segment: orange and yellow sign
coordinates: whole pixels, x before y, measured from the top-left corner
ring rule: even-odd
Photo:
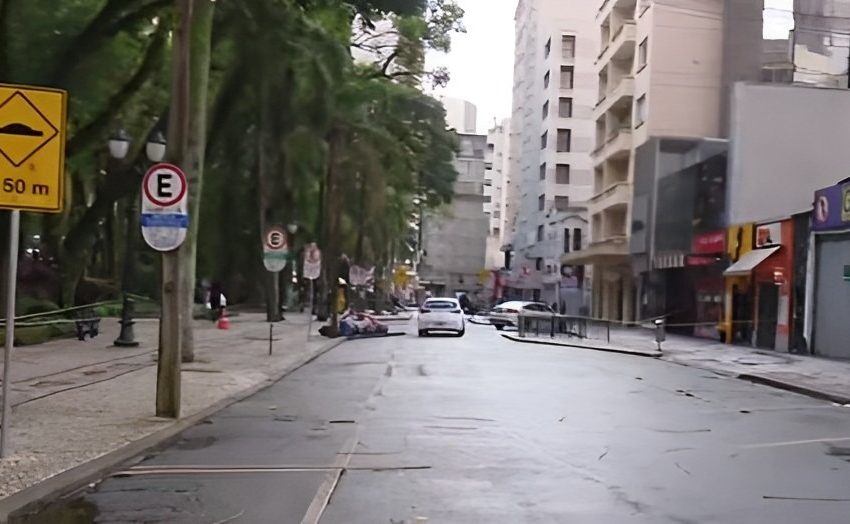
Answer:
[[[44,212],[60,212],[63,206],[65,139],[67,95],[65,91],[46,88],[0,84],[0,208]]]

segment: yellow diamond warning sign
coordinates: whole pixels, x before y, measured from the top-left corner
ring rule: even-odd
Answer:
[[[45,88],[0,84],[0,208],[48,212],[59,212],[62,208],[63,198],[66,95],[64,91]]]

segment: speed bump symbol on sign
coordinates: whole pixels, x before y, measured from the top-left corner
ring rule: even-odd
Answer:
[[[0,84],[0,208],[47,212],[61,212],[63,200],[65,127],[67,96],[65,91],[43,88]]]

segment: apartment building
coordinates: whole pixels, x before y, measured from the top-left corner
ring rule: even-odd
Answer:
[[[593,169],[590,156],[594,141],[593,107],[596,100],[596,79],[594,64],[599,46],[595,25],[596,6],[589,0],[519,0],[515,16],[516,31],[513,100],[510,137],[510,164],[511,182],[515,185],[517,209],[512,222],[510,240],[505,247],[511,261],[508,296],[555,302],[559,300],[561,277],[560,256],[578,240],[579,245],[587,235],[586,203],[593,193]]]
[[[486,135],[459,134],[459,150],[454,163],[459,176],[455,182],[452,202],[443,208],[425,214],[422,219],[422,258],[418,268],[421,285],[435,296],[451,296],[460,292],[474,293],[482,291],[479,276],[485,268],[485,260],[489,221],[483,209],[483,189],[485,165]]]
[[[510,146],[510,119],[505,119],[490,129],[487,136],[487,148],[485,152],[484,197],[483,209],[489,218],[489,231],[487,245],[486,268],[492,270],[502,269],[505,265],[505,259],[502,250],[506,236],[506,226],[508,218],[509,198],[511,181],[509,176]]]
[[[848,48],[850,44],[850,0],[794,0],[794,20],[793,43],[794,79],[795,83],[821,87],[848,88]]]
[[[446,121],[449,128],[453,129],[459,133],[470,134],[477,134],[477,107],[472,102],[458,98],[443,96],[437,96],[446,111]]]
[[[721,138],[727,135],[731,84],[741,80],[760,80],[762,73],[762,3],[750,0],[599,0],[595,14],[600,51],[596,62],[598,93],[593,112],[596,145],[592,155],[594,173],[593,194],[588,205],[591,227],[590,245],[581,252],[565,255],[561,261],[570,264],[593,264],[593,315],[618,320],[635,319],[637,279],[652,269],[657,263],[652,252],[647,255],[629,245],[633,230],[641,233],[653,211],[651,198],[633,209],[633,187],[636,151],[652,137],[681,138]],[[641,235],[648,238],[652,247],[652,235]]]

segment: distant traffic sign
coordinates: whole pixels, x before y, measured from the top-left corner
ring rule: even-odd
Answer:
[[[263,259],[266,269],[271,272],[278,272],[283,270],[286,266],[289,254],[286,233],[281,227],[273,226],[266,231],[264,238],[264,255]]]
[[[321,252],[315,243],[312,243],[305,247],[303,266],[303,277],[310,280],[318,279],[321,273]]]
[[[161,252],[176,250],[185,240],[189,222],[187,199],[188,183],[185,175],[179,167],[169,164],[156,164],[147,171],[142,181],[142,212],[141,221],[143,237],[150,247]]]
[[[64,159],[67,93],[61,90],[36,87],[0,84],[0,208],[46,212],[61,212],[64,200]]]

